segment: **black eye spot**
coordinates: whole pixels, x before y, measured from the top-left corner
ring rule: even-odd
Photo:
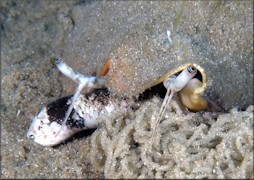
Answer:
[[[55,60],[55,64],[60,64],[61,63],[61,59],[60,58],[56,58]]]
[[[32,133],[31,135],[30,133],[29,138],[33,140],[34,138],[35,140],[35,137]]]
[[[187,68],[188,72],[192,74],[197,72],[197,69],[192,66],[190,66]]]

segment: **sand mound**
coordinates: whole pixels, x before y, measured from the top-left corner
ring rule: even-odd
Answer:
[[[229,113],[210,113],[206,112],[200,113],[188,113],[181,109],[177,103],[173,100],[170,110],[166,112],[166,117],[161,123],[154,142],[153,148],[149,150],[151,134],[151,120],[154,121],[159,109],[159,99],[155,96],[152,101],[146,102],[135,112],[126,111],[123,116],[122,110],[117,111],[109,118],[105,118],[101,119],[99,128],[92,136],[92,147],[90,153],[91,161],[95,168],[104,168],[105,178],[253,178],[253,158],[252,154],[253,150],[253,105],[243,112],[239,112],[233,108]]]

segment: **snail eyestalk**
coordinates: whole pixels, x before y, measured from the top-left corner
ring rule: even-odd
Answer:
[[[58,57],[55,61],[57,67],[60,71],[62,73],[66,76],[79,84],[84,84],[89,88],[99,88],[104,87],[106,82],[105,78],[101,77],[91,76],[84,75],[76,71],[75,71],[69,66],[65,63],[59,58]]]
[[[103,67],[99,73],[99,76],[106,76],[110,69],[111,69],[112,65],[112,61],[109,57],[108,60],[107,58]]]
[[[159,113],[155,122],[155,126],[154,126],[151,139],[151,144],[153,141],[153,139],[156,133],[157,128],[164,113],[172,98],[174,93],[181,91],[194,76],[196,75],[197,71],[193,66],[187,66],[187,67],[183,69],[183,70],[178,76],[170,77],[167,79],[163,81],[163,84],[167,90],[167,92],[165,96],[161,107]]]
[[[83,88],[100,88],[105,86],[105,82],[106,82],[105,78],[92,76],[87,76],[75,71],[69,66],[65,63],[59,58],[58,57],[55,61],[57,67],[60,71],[62,73],[66,76],[68,77],[79,84],[72,99],[71,103],[68,108],[67,113],[66,111],[65,117],[61,126],[57,133],[55,135],[57,136],[60,132],[63,126],[65,126],[73,108],[75,103],[81,92]]]

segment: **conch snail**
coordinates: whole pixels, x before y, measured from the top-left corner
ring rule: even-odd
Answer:
[[[116,101],[126,101],[129,103],[122,103],[126,106],[131,107],[135,101],[128,99],[121,99],[118,95],[114,95],[106,86],[118,81],[116,90],[124,95],[126,92],[131,91],[132,93],[136,91],[131,86],[127,88],[125,82],[119,81],[123,72],[128,82],[132,81],[132,76],[136,76],[133,70],[124,63],[122,56],[119,61],[115,61],[110,58],[109,57],[97,76],[87,76],[75,71],[58,57],[55,62],[58,69],[66,76],[79,84],[73,96],[61,98],[43,108],[34,119],[28,131],[27,136],[35,141],[35,142],[44,146],[54,146],[64,141],[76,133],[85,129],[96,127],[98,118],[104,116],[113,112],[116,107],[122,105]],[[148,89],[162,83],[167,90],[165,97],[157,117],[155,127],[153,127],[152,136],[152,140],[156,132],[156,129],[166,109],[175,93],[179,93],[181,103],[190,110],[195,111],[206,109],[207,105],[207,100],[200,95],[205,90],[207,81],[205,72],[202,67],[194,63],[189,63],[175,68],[157,79],[148,83],[146,89]],[[93,89],[94,91],[85,95],[81,94],[82,89],[86,89],[86,93],[89,89]],[[168,39],[169,43],[173,43],[168,30]],[[131,49],[126,49],[121,47],[119,51],[131,51]],[[119,62],[121,66],[114,67],[114,62]],[[126,54],[122,52],[121,55]]]
[[[123,101],[123,100],[117,96],[111,95],[110,91],[105,87],[106,81],[103,76],[106,76],[110,71],[112,64],[109,60],[101,71],[99,76],[86,76],[74,71],[73,69],[59,59],[56,59],[56,65],[62,73],[79,84],[75,94],[72,96],[61,98],[51,103],[42,109],[34,119],[28,131],[27,136],[35,142],[44,146],[54,146],[64,141],[76,133],[85,129],[96,127],[98,117],[107,115],[113,112],[115,107],[120,105],[116,101]],[[206,101],[200,95],[206,87],[206,77],[202,68],[195,64],[187,64],[189,65],[182,66],[172,73],[168,73],[154,82],[154,86],[162,82],[167,89],[167,93],[164,99],[157,121],[158,125],[161,116],[162,116],[174,93],[179,92],[183,105],[192,110],[201,110],[206,108]],[[86,95],[80,95],[82,88],[92,88],[96,90]],[[124,99],[124,101],[128,101],[127,106],[131,106],[135,102]],[[196,75],[201,76],[201,81],[196,78]]]

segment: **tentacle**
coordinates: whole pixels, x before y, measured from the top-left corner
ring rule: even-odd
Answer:
[[[159,113],[155,122],[154,129],[152,133],[152,142],[154,137],[154,136],[156,132],[156,130],[159,124],[160,120],[162,116],[166,110],[167,107],[171,100],[173,96],[174,92],[169,89],[167,89],[167,92],[165,96],[161,107]]]
[[[172,98],[174,93],[178,92],[183,88],[184,88],[189,81],[196,75],[197,71],[193,66],[187,66],[178,76],[174,77],[170,77],[163,82],[164,85],[167,90],[167,94],[165,95],[163,103],[160,109],[159,113],[155,122],[155,125],[152,133],[151,142],[153,142],[153,139],[156,132],[157,127],[166,109]]]

